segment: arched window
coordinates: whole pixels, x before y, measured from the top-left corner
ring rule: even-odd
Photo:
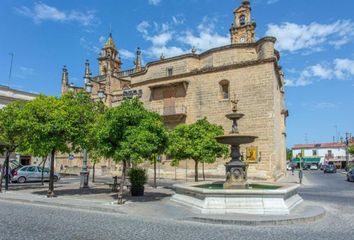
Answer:
[[[241,15],[239,19],[240,26],[244,26],[246,23],[246,19],[245,15]]]
[[[222,80],[221,82],[220,80],[219,86],[220,84],[220,88],[221,98],[225,100],[228,99],[229,99],[229,85],[230,85],[228,80]]]

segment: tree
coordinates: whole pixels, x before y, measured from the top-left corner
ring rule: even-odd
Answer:
[[[11,154],[14,153],[20,144],[20,141],[22,141],[22,134],[21,123],[23,122],[22,115],[23,110],[25,106],[25,102],[21,101],[16,101],[11,103],[2,109],[0,111],[0,152],[3,152],[5,155],[5,162],[1,170],[1,173],[5,173],[6,178],[5,187],[6,191],[8,189],[9,177],[9,159]],[[2,189],[2,175],[0,181],[0,193]]]
[[[292,150],[287,148],[286,150],[287,158],[286,160],[291,161],[292,159]]]
[[[23,116],[24,121],[22,126],[24,134],[23,139],[25,143],[23,148],[37,156],[46,156],[50,154],[51,157],[50,162],[50,179],[47,197],[54,197],[54,159],[57,152],[65,153],[69,152],[70,131],[72,130],[67,114],[64,109],[63,103],[59,98],[40,95],[35,99],[27,103],[24,109]]]
[[[349,147],[348,150],[349,154],[354,155],[354,145],[353,145]]]
[[[198,182],[198,165],[200,162],[211,163],[215,162],[217,157],[221,157],[226,155],[228,153],[228,149],[226,145],[220,144],[214,138],[224,134],[223,128],[217,125],[209,123],[206,118],[205,118],[190,125],[185,125],[185,124],[177,126],[170,134],[169,139],[168,155],[172,157],[175,161],[190,159],[194,160],[195,164],[195,181]]]
[[[68,92],[63,95],[60,99],[65,115],[67,129],[71,151],[78,152],[83,151],[81,150],[86,149],[90,152],[95,147],[97,143],[96,134],[96,129],[95,125],[100,115],[104,113],[105,108],[102,102],[94,102],[87,93],[83,91],[77,92]]]
[[[121,184],[123,184],[125,180],[127,164],[128,162],[132,162],[135,164],[141,163],[144,159],[149,159],[155,154],[162,154],[167,145],[167,133],[159,115],[155,113],[147,111],[138,99],[133,99],[129,100],[125,100],[120,106],[114,108],[108,109],[104,115],[99,119],[98,142],[99,149],[103,156],[110,158],[116,162],[122,162],[122,179]],[[121,185],[120,190],[121,197],[122,195],[123,187]]]

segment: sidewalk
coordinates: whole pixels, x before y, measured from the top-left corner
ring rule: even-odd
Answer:
[[[169,219],[181,221],[206,222],[216,224],[268,225],[311,222],[315,221],[325,215],[324,209],[305,204],[295,210],[289,216],[266,216],[237,214],[225,215],[203,215],[196,211],[182,206],[169,200],[174,193],[171,187],[175,180],[160,180],[159,183],[164,186],[155,189],[150,186],[146,186],[145,191],[145,196],[141,197],[131,197],[129,193],[125,192],[126,203],[123,205],[117,205],[117,193],[112,192],[108,185],[101,182],[95,183],[90,183],[90,188],[85,190],[79,190],[79,183],[76,178],[71,180],[63,178],[60,182],[56,183],[54,192],[58,196],[54,198],[46,198],[48,183],[43,186],[39,184],[21,185],[14,184],[10,186],[10,190],[4,193],[0,193],[0,201],[8,201],[27,204],[56,207],[79,210],[90,211],[97,211],[112,214],[125,214],[131,216],[137,216],[147,218]],[[282,179],[283,183],[296,181],[297,179],[292,175]]]

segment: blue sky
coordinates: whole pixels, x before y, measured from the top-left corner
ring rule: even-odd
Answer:
[[[201,52],[213,47],[229,44],[229,28],[233,20],[232,10],[239,5],[240,0],[141,0],[119,1],[109,0],[101,1],[95,0],[58,1],[0,0],[0,33],[0,84],[19,89],[53,95],[59,95],[60,87],[61,69],[64,64],[68,65],[70,81],[78,85],[82,84],[85,59],[89,59],[94,76],[98,72],[97,61],[98,52],[111,29],[122,58],[124,70],[131,68],[136,48],[141,47],[143,51],[143,59],[145,63],[157,59],[163,52],[166,57],[188,52],[194,46]],[[298,143],[329,142],[335,137],[343,136],[345,132],[354,132],[354,93],[354,1],[350,0],[265,0],[252,0],[253,16],[257,24],[257,39],[269,34],[278,38],[277,48],[281,53],[281,63],[286,76],[286,103],[290,113],[287,123],[288,146]],[[9,81],[10,55],[11,51],[15,54],[11,81]]]

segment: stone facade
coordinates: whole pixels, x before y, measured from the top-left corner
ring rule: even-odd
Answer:
[[[235,95],[239,101],[239,111],[246,116],[239,121],[239,130],[244,134],[254,135],[259,137],[251,146],[258,147],[260,162],[249,166],[249,177],[254,179],[267,180],[276,180],[285,174],[286,165],[285,122],[287,115],[284,102],[284,76],[278,63],[279,59],[279,54],[274,47],[276,39],[272,37],[265,37],[255,42],[254,37],[255,25],[251,19],[251,10],[249,1],[243,1],[240,7],[235,10],[235,22],[231,29],[231,45],[219,47],[197,55],[193,49],[191,53],[166,59],[162,58],[143,67],[141,66],[140,49],[137,50],[136,68],[126,71],[120,71],[120,64],[112,65],[112,61],[120,62],[118,53],[112,58],[100,59],[100,76],[92,77],[87,61],[85,71],[85,89],[91,93],[93,99],[102,99],[108,107],[118,106],[125,97],[140,97],[146,108],[159,113],[163,118],[167,128],[172,129],[177,125],[184,123],[189,124],[205,117],[211,122],[223,126],[225,133],[231,131],[231,122],[224,115],[231,112],[231,100]],[[171,167],[169,161],[165,159],[161,164],[160,173],[161,177],[176,177],[180,179],[194,174],[192,161],[181,162],[179,168]],[[205,165],[206,176],[213,177],[225,177],[224,165],[227,160],[221,159],[214,164]],[[107,47],[108,42],[114,46],[111,34],[101,54],[106,56],[111,47]],[[68,85],[63,73],[63,91],[79,89]],[[114,66],[109,68],[102,72],[102,66]],[[247,145],[241,147],[241,152],[245,153]],[[246,39],[240,40],[240,36],[246,36]],[[110,165],[114,170],[118,170],[116,166]],[[77,166],[81,166],[79,159]]]

